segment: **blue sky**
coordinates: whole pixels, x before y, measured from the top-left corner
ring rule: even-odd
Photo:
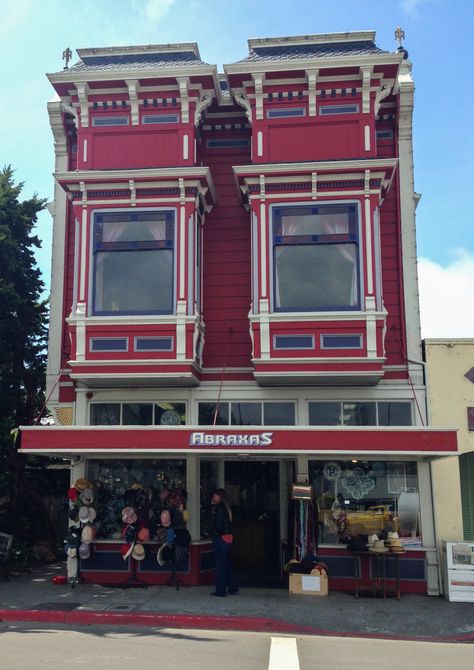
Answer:
[[[330,4],[327,0],[294,0],[280,3],[270,0],[81,0],[67,2],[61,0],[0,0],[0,51],[2,66],[2,85],[0,89],[0,164],[11,164],[15,169],[17,179],[25,182],[24,197],[36,192],[42,197],[52,199],[54,156],[46,105],[54,94],[44,73],[62,70],[61,52],[68,46],[73,50],[86,47],[195,41],[199,44],[202,60],[219,65],[239,60],[247,54],[247,38],[374,29],[378,47],[395,51],[394,30],[399,24],[404,29],[416,87],[414,133],[415,189],[423,195],[417,212],[417,223],[422,329],[423,337],[474,337],[474,232],[471,199],[473,172],[474,138],[471,119],[473,106],[472,82],[474,3],[470,0],[341,0]],[[49,285],[51,246],[51,217],[44,211],[39,222],[39,234],[44,246],[37,256],[45,281]]]

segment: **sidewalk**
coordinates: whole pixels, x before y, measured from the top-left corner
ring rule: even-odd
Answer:
[[[239,630],[294,634],[309,634],[440,641],[474,642],[474,603],[451,603],[441,597],[406,595],[401,600],[360,598],[341,592],[330,593],[328,598],[290,595],[285,589],[243,588],[238,595],[215,599],[210,595],[212,588],[208,586],[175,588],[164,586],[152,586],[145,588],[125,588],[78,584],[73,588],[69,585],[53,585],[51,579],[54,574],[64,574],[65,568],[62,562],[39,568],[30,574],[13,576],[9,582],[0,581],[0,621],[30,621],[82,625],[95,624],[148,626],[173,628]]]

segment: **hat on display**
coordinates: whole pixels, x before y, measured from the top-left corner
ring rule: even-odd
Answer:
[[[79,520],[79,511],[77,507],[74,507],[69,509],[68,514],[69,520],[76,522]]]
[[[347,550],[355,552],[356,551],[367,551],[367,543],[362,535],[356,535],[349,538],[347,546]]]
[[[80,542],[80,532],[78,528],[70,528],[66,536],[65,541],[69,548],[73,548],[75,549],[79,546]]]
[[[94,507],[92,507],[92,506],[88,508],[88,520],[90,523],[94,522],[97,516],[97,513]]]
[[[387,539],[389,540],[398,539],[399,537],[398,533],[396,532],[389,531],[387,535]]]
[[[75,558],[77,554],[77,550],[76,548],[68,547],[67,550],[67,557],[70,558]]]
[[[143,527],[139,529],[137,537],[140,542],[148,542],[150,539],[150,532],[148,528],[147,527]]]
[[[375,540],[371,546],[369,546],[369,551],[376,553],[385,553],[389,551],[389,548],[385,546],[385,544],[383,540]]]
[[[131,490],[143,490],[144,488],[144,487],[141,483],[137,482],[134,482],[130,487]]]
[[[379,538],[377,534],[372,534],[368,536],[368,544],[373,546],[374,542],[379,541]]]
[[[79,557],[83,560],[90,558],[91,551],[90,550],[90,544],[82,542],[78,550]]]
[[[79,519],[82,523],[87,523],[89,520],[89,508],[85,506],[81,506],[78,513]]]
[[[94,538],[94,530],[92,526],[88,525],[87,525],[83,527],[81,537],[82,542],[87,544],[92,542]]]
[[[142,544],[138,543],[133,546],[131,557],[138,561],[144,560],[145,556],[145,550]]]
[[[131,554],[133,550],[134,544],[132,543],[130,544],[126,543],[121,546],[120,552],[123,558],[123,560],[126,560]]]
[[[157,553],[157,561],[160,566],[163,566],[170,563],[174,562],[174,552],[171,546],[167,544],[163,544],[159,549]]]
[[[171,526],[171,518],[169,510],[165,509],[163,509],[160,514],[160,522],[163,527],[167,528]]]
[[[94,494],[91,488],[86,488],[80,493],[79,497],[81,501],[84,505],[91,505],[94,500]]]
[[[163,527],[158,527],[156,533],[156,540],[158,544],[162,544],[166,543],[166,539],[167,529]]]
[[[68,497],[71,502],[75,502],[77,500],[78,496],[78,492],[76,488],[74,487],[70,487],[68,490]]]
[[[74,488],[78,491],[84,491],[85,489],[89,489],[93,488],[91,482],[84,478],[79,478],[74,484]]]
[[[126,506],[122,511],[122,520],[124,524],[131,525],[137,522],[137,516],[134,508],[130,506]]]
[[[186,497],[181,489],[173,489],[170,494],[168,498],[168,504],[178,507],[183,507],[186,503]]]
[[[135,542],[137,534],[136,529],[134,526],[128,525],[124,527],[122,534],[124,541],[129,544]]]

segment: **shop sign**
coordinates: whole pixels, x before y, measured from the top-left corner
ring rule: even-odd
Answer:
[[[264,447],[272,445],[273,432],[264,432],[256,434],[220,434],[200,432],[195,432],[190,434],[190,440],[189,445],[194,446],[235,447],[233,446],[242,447],[248,446],[257,447]]]

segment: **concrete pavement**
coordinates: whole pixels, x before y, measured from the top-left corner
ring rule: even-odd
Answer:
[[[175,588],[164,586],[152,586],[145,588],[125,588],[78,584],[72,588],[68,585],[54,585],[51,580],[54,574],[64,574],[65,568],[62,562],[39,568],[29,574],[15,576],[8,582],[0,582],[0,621],[30,621],[84,625],[103,624],[222,630],[260,631],[287,634],[310,634],[441,641],[474,642],[474,603],[451,603],[440,597],[406,595],[399,601],[392,599],[355,598],[349,593],[333,592],[327,597],[289,595],[285,589],[253,588],[242,588],[239,594],[225,598],[211,597],[212,588],[208,586]]]

